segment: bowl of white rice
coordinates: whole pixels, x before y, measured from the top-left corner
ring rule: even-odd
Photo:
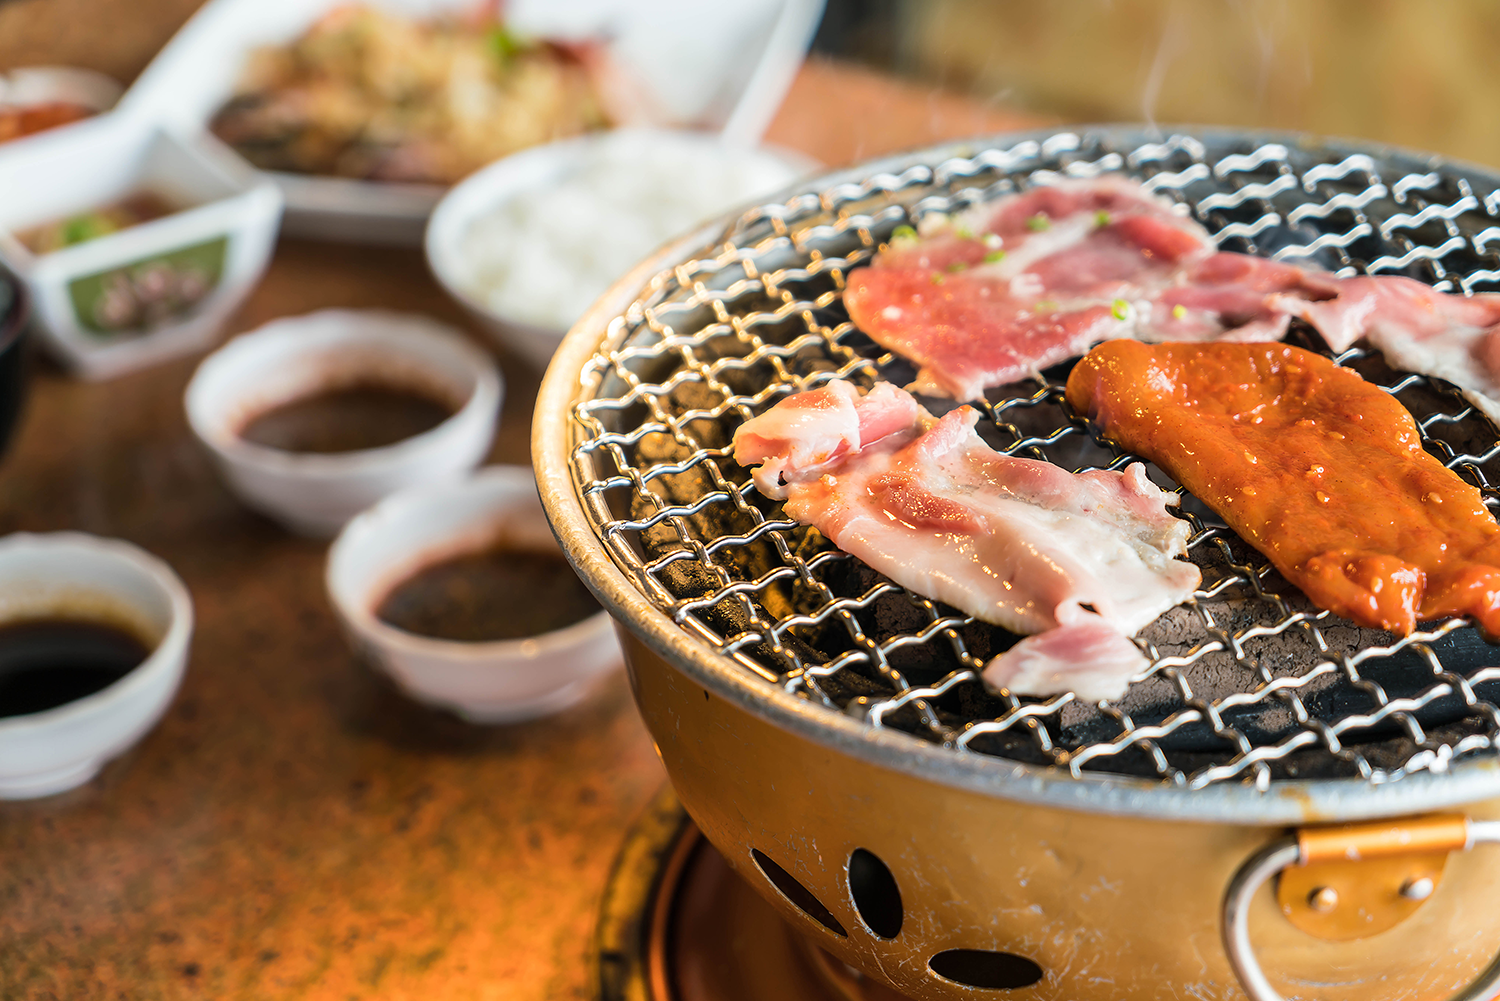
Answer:
[[[713,133],[648,129],[619,129],[535,147],[488,165],[451,189],[431,215],[424,241],[429,266],[441,284],[509,351],[539,368],[545,368],[566,330],[620,277],[665,242],[722,213],[784,188],[817,167],[814,162],[790,151],[727,146]]]

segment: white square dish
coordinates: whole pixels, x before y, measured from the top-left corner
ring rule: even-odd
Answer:
[[[821,14],[824,0],[743,0],[729,5],[686,0],[516,0],[506,6],[506,24],[520,34],[561,40],[604,39],[609,57],[645,90],[666,120],[653,124],[721,130],[736,142],[752,145],[768,126],[803,58]],[[187,132],[206,131],[216,113],[234,94],[249,53],[259,47],[290,42],[343,0],[210,0],[175,36],[121,99],[119,109]],[[427,216],[446,189],[438,185],[355,180],[317,175],[268,172],[285,194],[287,233],[356,242],[420,245]],[[415,19],[471,11],[473,0],[367,0],[374,7]]]
[[[281,193],[210,136],[190,141],[132,116],[114,114],[86,122],[54,135],[40,135],[20,148],[0,154],[0,191],[28,191],[25,199],[0,199],[0,260],[26,283],[33,299],[33,321],[58,358],[86,378],[105,378],[206,345],[264,270],[274,241],[282,207]],[[168,215],[46,253],[33,253],[15,236],[18,231],[92,210],[143,189],[158,191],[184,206]]]

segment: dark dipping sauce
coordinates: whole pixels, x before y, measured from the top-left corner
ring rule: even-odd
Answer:
[[[253,417],[239,431],[240,438],[258,445],[289,452],[331,454],[385,447],[431,430],[456,413],[456,408],[432,391],[389,383],[371,382],[333,387],[280,404]]]
[[[395,586],[378,604],[375,615],[388,625],[425,637],[466,642],[481,642],[527,638],[572,625],[598,612],[600,607],[560,553],[508,547],[504,544],[450,558],[427,566]]]
[[[53,709],[104,689],[141,664],[152,651],[137,635],[119,626],[93,620],[57,617],[18,620],[0,625],[0,717],[17,716]]]

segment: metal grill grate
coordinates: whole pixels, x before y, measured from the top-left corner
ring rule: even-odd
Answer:
[[[1178,135],[1153,143],[1137,132],[1107,129],[1024,141],[837,183],[745,212],[714,245],[653,280],[640,299],[615,321],[582,373],[583,399],[576,407],[572,473],[588,518],[616,564],[677,624],[764,681],[877,727],[896,728],[950,748],[1056,768],[1151,777],[1180,786],[1358,775],[1378,784],[1418,771],[1441,771],[1460,756],[1495,753],[1500,734],[1500,654],[1462,620],[1443,621],[1402,640],[1320,612],[1192,497],[1181,508],[1195,530],[1189,552],[1205,578],[1194,602],[1166,614],[1137,637],[1154,661],[1150,673],[1116,703],[1083,704],[1070,695],[1044,699],[1004,698],[985,692],[976,675],[986,660],[1014,640],[1009,634],[900,588],[792,521],[754,489],[727,449],[735,426],[784,397],[831,379],[910,381],[913,370],[852,327],[839,299],[847,271],[866,262],[895,227],[934,212],[956,211],[1051,178],[1123,171],[1184,205],[1229,249],[1317,265],[1341,273],[1400,273],[1457,293],[1500,289],[1500,200],[1496,178],[1402,153],[1346,145],[1312,146],[1226,134]],[[1095,439],[1062,400],[1067,365],[974,402],[985,411],[980,434],[997,449],[1066,466],[1119,468],[1133,460]],[[1388,369],[1378,355],[1355,348],[1338,359],[1397,396],[1417,416],[1428,448],[1500,507],[1500,447],[1494,428],[1445,384]],[[1316,349],[1321,342],[1294,330],[1292,340]]]

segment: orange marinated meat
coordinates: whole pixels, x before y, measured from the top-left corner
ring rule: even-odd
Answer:
[[[1075,410],[1097,421],[1111,440],[1157,464],[1215,511],[1317,605],[1362,624],[1406,635],[1421,621],[1456,615],[1471,615],[1489,636],[1500,636],[1500,530],[1477,490],[1424,451],[1414,419],[1394,397],[1322,356],[1280,343],[1149,344],[1119,340],[1100,345],[1073,368],[1066,395]]]

